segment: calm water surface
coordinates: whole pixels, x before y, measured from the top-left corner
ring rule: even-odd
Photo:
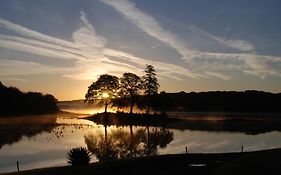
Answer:
[[[172,127],[168,128],[158,127],[144,127],[128,126],[124,127],[108,126],[98,125],[91,121],[83,119],[58,116],[35,116],[31,117],[15,117],[7,119],[0,119],[0,172],[16,171],[16,161],[20,161],[20,170],[63,165],[67,165],[66,158],[67,151],[72,148],[80,146],[85,147],[93,151],[98,151],[97,155],[99,159],[104,158],[103,155],[105,148],[100,146],[105,142],[109,144],[118,157],[124,157],[132,155],[144,155],[167,154],[184,153],[187,146],[189,153],[208,152],[225,152],[240,151],[242,144],[245,151],[258,150],[272,148],[281,147],[281,134],[280,130],[268,130],[261,132],[249,132],[244,129],[231,131],[220,129],[211,130],[218,125],[216,124],[208,123],[208,126],[201,126],[196,129],[196,123],[189,123],[187,128],[180,127],[177,129],[176,124]],[[98,161],[97,156],[92,156],[92,162]]]

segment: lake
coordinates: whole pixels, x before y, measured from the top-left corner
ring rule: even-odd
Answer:
[[[110,150],[111,156],[118,158],[133,156],[141,156],[161,154],[167,154],[186,153],[186,147],[189,153],[228,152],[241,151],[242,144],[245,151],[250,151],[281,147],[281,131],[280,122],[266,122],[234,121],[202,120],[188,120],[176,121],[163,126],[156,127],[146,126],[106,126],[100,125],[88,120],[75,116],[63,114],[56,114],[54,115],[38,116],[18,117],[0,118],[0,172],[16,171],[16,161],[19,161],[21,170],[45,167],[58,166],[67,165],[66,157],[67,153],[71,148],[80,147],[86,147],[94,153],[91,162],[108,159],[108,150]]]

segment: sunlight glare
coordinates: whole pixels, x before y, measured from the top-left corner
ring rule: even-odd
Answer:
[[[109,98],[109,94],[106,92],[105,91],[102,95],[102,96],[104,99]]]

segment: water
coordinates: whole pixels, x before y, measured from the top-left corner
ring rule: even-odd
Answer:
[[[246,124],[230,123],[224,123],[213,121],[198,121],[176,122],[167,125],[166,128],[160,127],[146,127],[126,126],[122,127],[98,125],[91,121],[79,118],[72,118],[62,115],[53,116],[44,116],[14,117],[6,119],[0,119],[0,172],[16,171],[16,161],[19,161],[21,170],[45,167],[58,166],[67,165],[66,158],[67,151],[72,148],[81,146],[86,147],[96,154],[92,157],[92,162],[98,161],[98,159],[107,159],[108,157],[106,150],[110,150],[114,157],[142,156],[147,155],[184,153],[186,146],[189,153],[208,152],[224,152],[241,151],[242,144],[245,151],[249,151],[281,147],[281,138],[280,125],[267,125],[263,123],[250,123]]]

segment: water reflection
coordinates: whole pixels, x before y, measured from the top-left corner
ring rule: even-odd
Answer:
[[[25,136],[29,138],[30,138],[43,132],[51,132],[56,126],[56,119],[55,117],[45,116],[40,117],[40,119],[39,119],[32,116],[30,117],[22,117],[0,118],[0,150],[4,145],[8,144],[10,145],[19,141]]]
[[[281,121],[261,120],[238,119],[240,120],[233,119],[213,120],[184,120],[172,119],[166,126],[167,128],[181,130],[193,130],[197,131],[222,132],[229,132],[233,133],[236,132],[243,133],[249,135],[256,135],[269,132],[276,131],[281,131]]]
[[[151,128],[149,127],[137,129],[134,134],[132,126],[130,128],[130,132],[127,132],[122,129],[112,132],[109,135],[107,132],[107,127],[105,126],[105,130],[103,135],[93,135],[93,134],[85,136],[85,142],[88,148],[96,157],[100,161],[123,158],[133,157],[137,157],[149,155],[156,155],[157,153],[158,147],[165,148],[173,139],[173,133],[167,129],[163,128]]]
[[[50,166],[59,166],[66,165],[66,154],[69,149],[76,147],[88,147],[96,156],[98,160],[116,159],[124,157],[130,157],[161,154],[167,154],[184,153],[187,146],[189,152],[221,152],[240,151],[241,145],[244,145],[245,151],[256,150],[281,147],[281,140],[280,123],[276,122],[271,124],[266,122],[234,121],[225,121],[221,122],[213,121],[208,122],[192,121],[172,121],[167,124],[165,128],[161,127],[156,127],[124,126],[118,127],[115,125],[107,126],[99,125],[91,121],[83,119],[58,115],[61,117],[52,116],[14,117],[3,119],[0,118],[0,172],[16,171],[15,161],[19,160],[22,170]],[[263,134],[248,135],[244,133],[258,133],[260,132],[267,132]],[[91,160],[96,162],[96,159]]]

